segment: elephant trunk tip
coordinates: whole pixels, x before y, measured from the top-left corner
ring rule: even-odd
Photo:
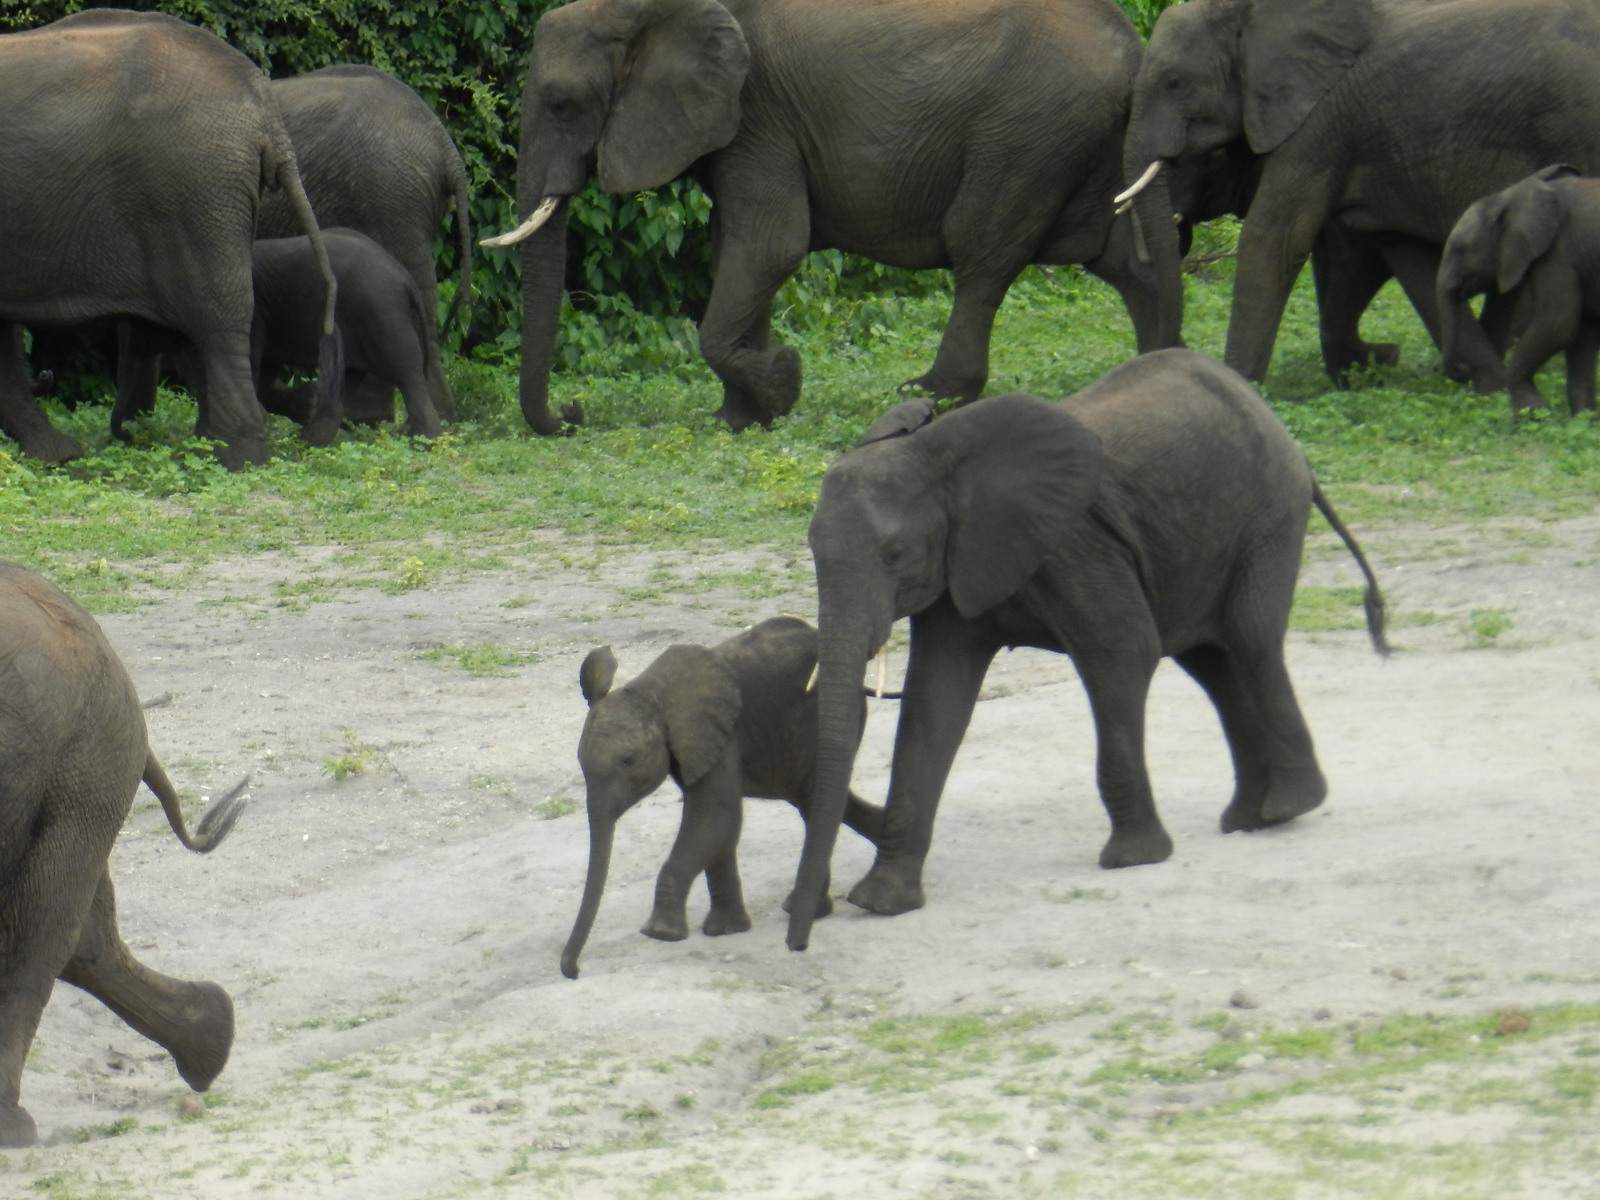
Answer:
[[[562,975],[569,980],[576,980],[579,976],[578,957],[577,952],[569,950],[563,954],[561,961],[560,968]]]

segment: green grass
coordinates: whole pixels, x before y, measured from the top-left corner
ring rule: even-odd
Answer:
[[[844,312],[838,325],[791,313],[806,369],[801,404],[772,430],[731,435],[711,415],[721,397],[714,376],[697,360],[651,376],[623,368],[621,355],[591,354],[552,382],[555,402],[581,401],[588,424],[571,438],[539,439],[529,435],[516,407],[514,371],[460,359],[450,365],[461,421],[432,445],[413,442],[392,428],[347,432],[330,449],[308,449],[282,418],[270,418],[273,462],[230,476],[187,433],[195,414],[188,398],[164,391],[155,413],[137,423],[135,446],[111,442],[103,407],[50,408],[52,419],[86,445],[85,458],[56,470],[25,461],[0,437],[0,522],[7,556],[47,572],[98,611],[130,607],[157,589],[184,588],[206,564],[234,556],[282,559],[288,577],[277,599],[292,608],[352,585],[402,592],[574,550],[550,531],[593,542],[662,547],[774,545],[804,553],[806,524],[823,471],[931,360],[949,307],[942,293],[918,298],[870,297],[870,321]],[[1368,316],[1366,335],[1402,344],[1402,365],[1372,373],[1365,388],[1334,391],[1321,371],[1309,283],[1302,282],[1285,317],[1266,393],[1304,447],[1342,516],[1364,528],[1404,519],[1459,523],[1513,514],[1547,518],[1595,511],[1600,435],[1592,420],[1561,415],[1513,429],[1504,396],[1481,397],[1442,379],[1419,321],[1391,285]],[[993,340],[990,392],[1023,389],[1058,397],[1079,389],[1133,353],[1131,330],[1114,292],[1072,268],[1029,272],[1008,297]],[[1190,278],[1186,337],[1194,349],[1220,355],[1227,319],[1228,263],[1211,279]],[[304,562],[306,547],[337,547],[332,561]],[[1559,396],[1559,371],[1543,382]]]

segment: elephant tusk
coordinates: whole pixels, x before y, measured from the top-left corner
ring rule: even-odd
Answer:
[[[1161,169],[1164,160],[1158,159],[1149,165],[1136,182],[1113,198],[1114,213],[1119,215],[1129,208],[1133,199],[1149,186]]]
[[[507,247],[520,243],[539,229],[548,219],[558,205],[560,198],[556,196],[547,196],[527,219],[515,229],[505,234],[479,240],[479,244],[484,247],[499,248]]]
[[[813,667],[804,689],[807,692],[813,690],[817,682],[820,668],[820,662],[813,665]]]
[[[882,699],[884,695],[888,669],[888,659],[887,642],[881,647],[877,659],[877,675],[875,691],[876,698]]]

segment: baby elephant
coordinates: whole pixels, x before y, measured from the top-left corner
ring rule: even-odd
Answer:
[[[338,286],[335,321],[341,336],[347,380],[340,393],[358,394],[366,377],[399,389],[405,404],[410,434],[431,437],[439,435],[441,415],[451,415],[453,403],[445,386],[433,333],[434,321],[412,276],[388,251],[359,231],[334,227],[321,232]],[[322,285],[308,237],[260,239],[253,246],[255,316],[252,327],[252,361],[263,406],[306,425],[314,419],[330,440],[344,412],[313,413],[312,388],[279,389],[272,386],[283,366],[318,369]]]
[[[1453,374],[1461,324],[1470,318],[1467,300],[1483,292],[1506,294],[1511,301],[1513,325],[1522,330],[1507,370],[1514,413],[1549,407],[1534,381],[1534,375],[1556,351],[1565,350],[1568,400],[1572,413],[1594,409],[1597,359],[1600,355],[1600,180],[1579,178],[1576,169],[1556,164],[1473,203],[1457,222],[1444,248],[1437,283],[1445,366]]]
[[[193,836],[187,831],[175,789],[147,744],[143,712],[130,678],[94,620],[46,580],[12,563],[0,562],[0,1149],[28,1146],[35,1140],[35,1123],[19,1103],[23,1065],[56,978],[90,992],[139,1032],[169,1050],[184,1081],[203,1092],[228,1059],[235,1027],[231,999],[218,984],[172,979],[140,963],[120,938],[107,859],[142,780],[157,795],[177,836],[189,849],[205,853],[221,843],[242,809],[241,786],[210,807]]]
[[[816,629],[796,617],[771,618],[716,646],[678,645],[667,648],[639,677],[612,691],[616,661],[608,646],[591,651],[580,668],[580,686],[590,708],[577,751],[586,783],[591,844],[588,872],[580,911],[562,956],[561,973],[573,980],[604,891],[616,820],[671,775],[684,794],[680,831],[659,876],[653,912],[642,933],[668,942],[687,938],[686,900],[696,875],[705,872],[712,905],[702,928],[710,936],[750,929],[736,862],[744,796],[790,800],[805,816],[814,766],[817,704],[807,684],[818,659]],[[850,795],[844,823],[875,843],[881,829],[882,809]],[[832,911],[825,882],[816,912]]]

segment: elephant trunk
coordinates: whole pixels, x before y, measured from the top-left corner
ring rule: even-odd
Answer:
[[[522,299],[523,304],[520,377],[520,402],[524,417],[535,432],[545,437],[562,432],[566,424],[549,409],[549,383],[562,306],[567,248],[566,218],[569,200],[565,194],[556,199],[543,223],[521,240]],[[581,423],[581,412],[574,407],[565,414],[566,422]]]
[[[1437,300],[1442,368],[1447,377],[1457,381],[1465,381],[1471,377],[1470,365],[1462,356],[1462,324],[1472,318],[1468,302],[1471,291],[1464,280],[1460,264],[1447,252],[1437,275]]]
[[[579,973],[578,960],[594,923],[607,881],[616,821],[610,816],[599,816],[590,812],[590,856],[584,891],[578,915],[562,955],[561,972],[567,979],[576,979]]]
[[[1157,325],[1154,344],[1140,344],[1137,349],[1141,352],[1182,345],[1183,291],[1180,249],[1168,179],[1170,162],[1181,149],[1181,139],[1164,135],[1156,125],[1139,119],[1141,109],[1137,101],[1124,143],[1123,174],[1126,187],[1118,202],[1131,206],[1142,258],[1151,266],[1157,282]]]

